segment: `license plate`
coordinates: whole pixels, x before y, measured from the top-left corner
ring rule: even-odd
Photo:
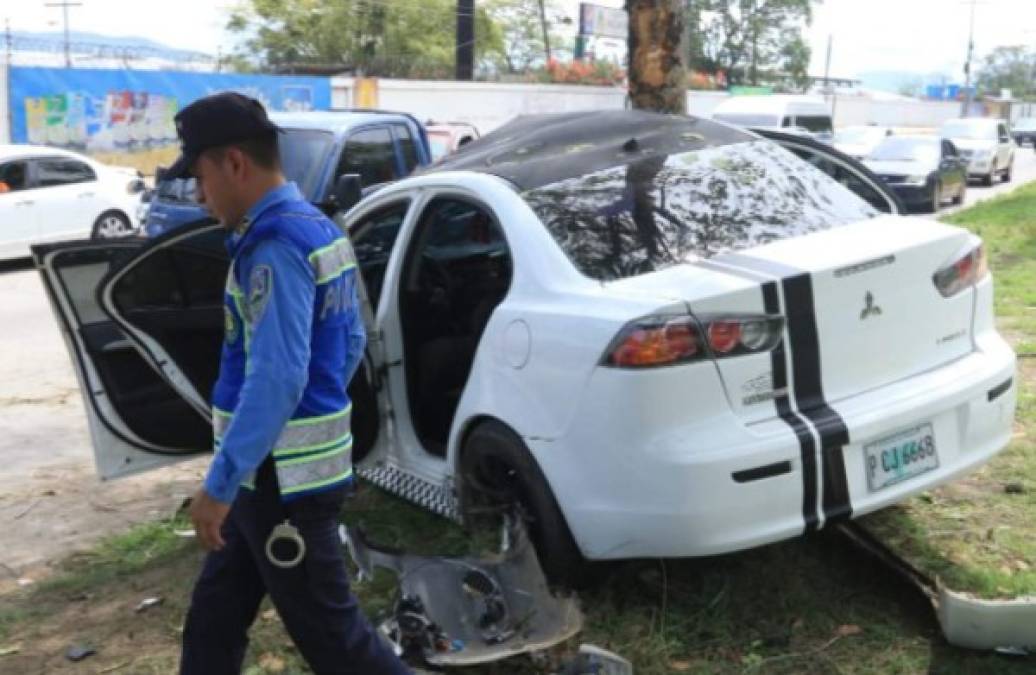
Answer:
[[[931,424],[923,424],[864,446],[865,462],[870,492],[874,492],[939,467],[933,428]]]

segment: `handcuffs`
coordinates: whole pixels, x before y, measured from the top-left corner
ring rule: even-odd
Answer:
[[[273,528],[266,542],[265,550],[267,558],[274,566],[284,569],[289,569],[298,565],[304,558],[306,551],[306,545],[297,528],[291,524],[289,520],[285,520]],[[278,558],[274,552],[274,545],[280,540],[285,540],[295,545],[297,553],[294,557],[286,560]]]

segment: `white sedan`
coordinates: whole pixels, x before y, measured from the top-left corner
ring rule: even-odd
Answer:
[[[887,191],[859,164],[830,148],[791,136],[768,141],[751,132],[695,118],[618,111],[539,116],[519,120],[462,149],[429,172],[383,187],[345,215],[365,285],[369,343],[366,366],[353,383],[355,460],[366,479],[438,513],[459,518],[518,504],[527,515],[545,570],[556,579],[572,581],[585,559],[714,555],[789,538],[887,506],[979,467],[1008,443],[1016,400],[1014,353],[993,327],[992,283],[980,240],[961,228],[898,214],[894,196],[883,214],[845,186],[856,185],[874,199]],[[219,226],[198,224],[152,241],[36,246],[33,253],[70,340],[86,402],[100,474],[108,478],[211,450],[209,395],[219,362],[226,260]],[[828,164],[839,180],[817,169]]]
[[[108,238],[126,236],[138,228],[137,211],[144,185],[138,172],[134,169],[108,166],[82,155],[54,148],[25,145],[0,145],[0,223],[0,260],[28,256],[30,244],[79,237]]]

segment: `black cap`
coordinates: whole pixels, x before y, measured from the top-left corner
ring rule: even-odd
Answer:
[[[235,92],[223,92],[194,101],[176,114],[174,118],[178,137],[181,144],[181,155],[165,173],[166,178],[189,178],[191,168],[201,153],[208,149],[243,141],[268,137],[280,131],[279,127],[269,120],[265,109],[259,101]]]

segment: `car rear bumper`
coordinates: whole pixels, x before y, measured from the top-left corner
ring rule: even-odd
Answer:
[[[608,371],[590,386],[595,389],[566,437],[553,441],[527,440],[550,482],[580,549],[590,559],[698,556],[725,553],[797,536],[805,532],[804,505],[810,492],[818,504],[823,493],[823,458],[817,453],[815,482],[804,479],[803,451],[793,430],[779,418],[747,425],[735,417],[707,411],[705,420],[652,431],[628,417],[641,404],[647,417],[667,414],[651,408],[670,406],[679,389],[656,405],[632,401],[623,392],[624,372]],[[854,517],[888,506],[979,467],[1007,445],[1011,435],[1016,397],[1014,353],[998,334],[988,331],[969,355],[934,370],[831,405],[847,424],[850,443],[839,450],[844,463],[850,506]],[[934,470],[871,493],[865,472],[864,446],[920,424],[933,425],[939,464]],[[688,411],[692,410],[694,393],[687,393]],[[819,525],[823,527],[823,508],[819,509]]]
[[[889,185],[905,205],[909,207],[917,207],[930,205],[932,198],[933,188],[930,182],[923,185],[909,184],[891,184]]]

